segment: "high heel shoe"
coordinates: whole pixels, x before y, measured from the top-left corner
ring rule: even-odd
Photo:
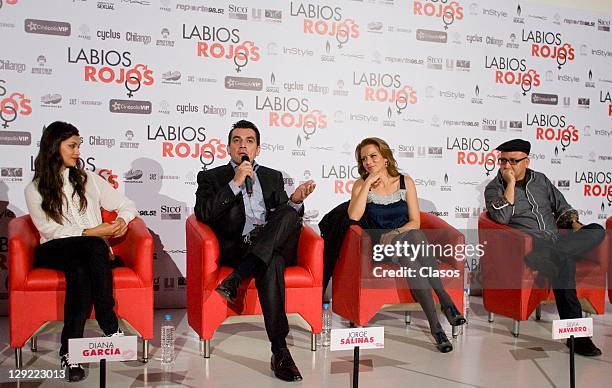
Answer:
[[[438,350],[442,353],[446,353],[452,351],[453,347],[451,343],[448,339],[446,335],[443,331],[439,331],[441,332],[438,332],[433,335],[437,345]]]
[[[459,326],[464,324],[467,322],[465,318],[458,310],[454,304],[453,304],[443,309],[443,312],[451,326]]]

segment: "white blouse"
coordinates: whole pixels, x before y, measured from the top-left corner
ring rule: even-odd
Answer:
[[[69,169],[65,169],[63,173],[63,191],[65,195],[62,208],[63,224],[59,224],[47,216],[41,207],[42,198],[34,182],[30,182],[25,189],[25,195],[27,207],[32,220],[41,235],[40,244],[55,239],[82,235],[84,229],[96,227],[102,223],[101,207],[109,211],[117,211],[119,217],[124,219],[127,224],[136,217],[137,211],[134,203],[122,194],[111,187],[109,183],[96,174],[86,170],[88,180],[85,186],[85,195],[88,203],[85,211],[80,212],[79,195],[72,196],[74,190],[68,178]]]

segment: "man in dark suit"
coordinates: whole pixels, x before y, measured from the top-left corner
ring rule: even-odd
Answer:
[[[228,137],[228,152],[231,158],[231,163],[198,173],[198,187],[196,194],[195,214],[197,219],[209,225],[215,232],[219,242],[221,264],[235,269],[215,290],[231,303],[235,302],[240,283],[254,277],[264,317],[264,322],[273,353],[271,365],[276,377],[286,381],[300,381],[302,377],[291,356],[285,340],[289,330],[285,308],[284,268],[295,258],[301,227],[301,216],[304,210],[302,202],[316,187],[312,180],[301,184],[289,198],[286,193],[281,172],[257,164],[254,158],[260,154],[260,132],[254,124],[243,119],[233,125]],[[250,179],[253,188],[248,187]]]

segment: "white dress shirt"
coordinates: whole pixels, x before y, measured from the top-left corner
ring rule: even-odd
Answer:
[[[112,188],[109,183],[96,174],[86,170],[88,180],[85,186],[85,196],[87,200],[87,206],[84,212],[80,212],[79,195],[72,196],[74,190],[68,178],[69,170],[67,167],[63,173],[63,188],[64,198],[62,207],[63,225],[48,217],[41,207],[42,198],[34,182],[30,182],[25,189],[26,203],[31,219],[41,235],[40,244],[55,239],[76,236],[81,236],[84,230],[98,226],[102,223],[101,207],[109,211],[117,211],[119,217],[124,219],[127,224],[138,214],[135,204],[121,193]]]

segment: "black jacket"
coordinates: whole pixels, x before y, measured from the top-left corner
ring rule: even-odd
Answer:
[[[200,171],[197,178],[198,186],[196,193],[196,201],[194,212],[198,220],[207,224],[214,230],[219,241],[221,260],[236,260],[237,249],[240,243],[246,219],[243,197],[241,192],[235,196],[229,185],[235,174],[233,167],[229,164],[204,171]],[[272,212],[283,206],[287,206],[288,196],[285,191],[282,173],[260,165],[257,170],[257,177],[262,189],[267,216]]]

